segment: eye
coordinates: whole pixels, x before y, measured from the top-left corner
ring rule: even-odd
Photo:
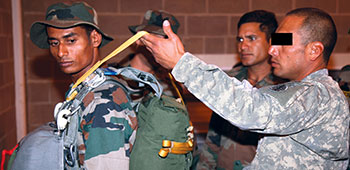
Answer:
[[[258,38],[256,36],[248,36],[249,41],[254,41]]]
[[[59,43],[60,42],[51,40],[50,42],[49,40],[49,45],[53,47],[55,47],[59,45]]]
[[[67,43],[70,44],[74,44],[76,41],[76,39],[70,38],[72,39],[67,39]]]
[[[236,37],[236,41],[239,42],[243,42],[243,38],[241,37]]]

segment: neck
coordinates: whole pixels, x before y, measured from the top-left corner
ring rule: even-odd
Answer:
[[[300,81],[306,77],[314,72],[319,71],[317,70],[325,69],[326,67],[325,63],[323,62],[319,62],[313,65],[310,64],[308,67],[310,69],[305,69],[305,71],[300,73],[301,74],[297,74],[301,76],[299,76],[294,79],[296,81]]]
[[[253,86],[258,82],[264,79],[267,75],[271,73],[271,65],[266,62],[266,63],[249,67],[248,66],[247,72],[248,70],[248,80]]]

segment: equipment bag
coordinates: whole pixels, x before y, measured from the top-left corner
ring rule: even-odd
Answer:
[[[149,85],[154,90],[155,94],[151,93],[145,96],[139,103],[135,103],[135,110],[137,114],[138,126],[136,138],[130,157],[130,170],[185,170],[189,169],[192,161],[193,133],[193,128],[190,124],[189,116],[186,108],[184,104],[172,97],[162,95],[162,88],[156,79],[152,74],[129,67],[121,68],[117,69],[110,67],[104,70],[106,75],[121,75],[125,78]]]

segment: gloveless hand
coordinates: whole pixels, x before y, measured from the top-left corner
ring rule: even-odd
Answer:
[[[177,63],[183,55],[185,53],[183,44],[182,43],[180,39],[171,29],[169,22],[166,19],[163,23],[163,30],[168,37],[167,39],[158,37],[154,35],[149,34],[144,36],[140,39],[142,42],[146,47],[153,55],[156,61],[165,68],[170,69],[172,69]]]

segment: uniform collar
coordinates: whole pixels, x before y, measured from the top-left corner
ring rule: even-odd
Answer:
[[[321,69],[319,70],[314,72],[305,77],[302,81],[305,81],[317,79],[324,76],[328,76],[329,74],[328,75],[328,70],[326,69]]]

